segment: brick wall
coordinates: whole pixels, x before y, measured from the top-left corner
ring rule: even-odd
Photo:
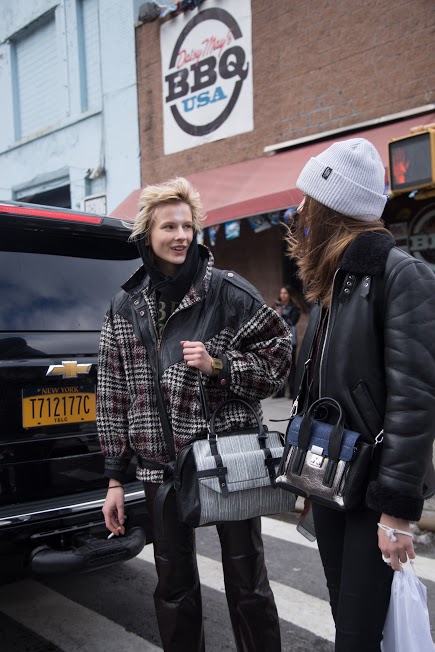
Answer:
[[[433,65],[435,10],[433,0],[354,0],[252,0],[253,87],[254,91],[254,131],[167,156],[163,154],[162,89],[159,32],[159,20],[138,27],[136,31],[142,173],[142,184],[161,181],[175,175],[185,175],[263,156],[264,146],[350,125],[435,102],[435,70]],[[222,226],[213,249],[218,267],[233,269],[244,276],[259,289],[268,304],[273,304],[280,285],[292,282],[292,272],[284,263],[281,228],[275,227],[259,234],[253,232],[246,220],[242,220],[240,239],[226,242]]]
[[[358,0],[273,0],[252,0],[253,85],[254,89],[254,131],[168,156],[163,156],[162,95],[159,30],[159,20],[141,26],[136,29],[140,117],[140,129],[143,183],[161,180],[177,174],[183,175],[262,156],[264,146],[323,131],[334,129],[435,102],[435,71],[433,63],[435,16],[435,6],[432,0],[369,0],[362,3]]]

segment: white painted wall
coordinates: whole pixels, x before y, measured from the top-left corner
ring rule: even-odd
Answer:
[[[85,192],[85,182],[88,170],[103,164],[107,174],[94,182],[95,190],[107,194],[107,213],[116,207],[129,193],[140,185],[140,156],[137,99],[135,42],[134,24],[137,17],[137,0],[98,0],[101,55],[101,102],[86,113],[81,113],[76,13],[76,0],[0,0],[0,94],[1,100],[0,123],[0,199],[13,198],[14,187],[29,183],[37,176],[48,175],[66,167],[70,174],[72,208],[80,208]],[[11,48],[8,38],[55,6],[57,43],[52,44],[58,51],[60,81],[59,88],[61,111],[57,120],[34,133],[23,136],[19,141],[15,141],[11,67]],[[40,92],[44,92],[44,79],[37,80]]]

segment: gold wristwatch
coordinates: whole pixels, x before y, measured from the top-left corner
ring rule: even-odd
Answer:
[[[211,362],[212,371],[209,377],[213,378],[217,376],[223,368],[223,363],[221,359],[217,358],[213,358],[212,357]]]

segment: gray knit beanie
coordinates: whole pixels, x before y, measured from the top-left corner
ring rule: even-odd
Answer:
[[[302,192],[341,214],[363,221],[374,221],[381,217],[387,198],[384,194],[385,184],[385,170],[380,155],[372,143],[362,138],[355,138],[335,143],[317,156],[310,159],[299,175],[296,185]]]

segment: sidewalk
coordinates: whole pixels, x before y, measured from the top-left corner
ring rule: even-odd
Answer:
[[[262,405],[264,417],[264,422],[270,430],[276,430],[286,433],[287,421],[276,423],[270,419],[280,419],[287,420],[291,409],[291,401],[287,398],[283,398],[273,399],[269,398],[262,401]],[[425,502],[421,520],[417,524],[420,529],[435,532],[435,496]]]

